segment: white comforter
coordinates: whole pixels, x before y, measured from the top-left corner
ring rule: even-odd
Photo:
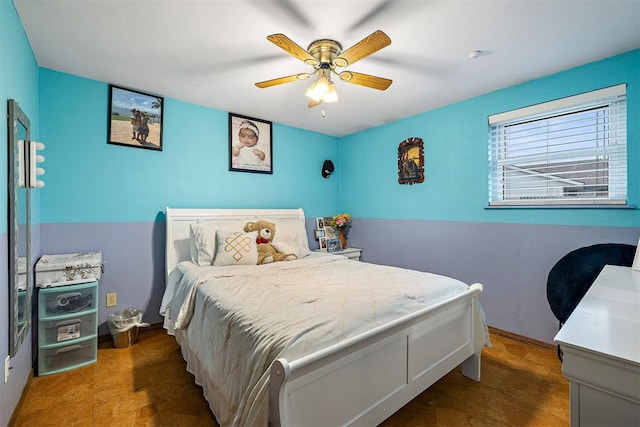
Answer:
[[[273,360],[282,357],[293,360],[387,322],[449,298],[467,290],[467,285],[452,278],[410,270],[351,261],[339,256],[311,256],[301,260],[256,266],[210,267],[193,267],[188,269],[174,289],[166,289],[174,296],[164,299],[169,302],[167,313],[181,342],[189,370],[194,373],[221,425],[266,425],[268,417],[268,369]]]

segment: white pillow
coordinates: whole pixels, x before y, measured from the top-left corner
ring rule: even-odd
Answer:
[[[308,241],[305,226],[303,221],[299,220],[291,221],[293,220],[276,220],[272,221],[276,226],[276,232],[275,237],[272,242],[272,244],[279,242],[288,242],[293,241],[297,243],[302,253],[302,257],[310,254]]]
[[[279,252],[285,254],[295,254],[298,260],[309,255],[311,251],[307,248],[303,248],[295,241],[273,241],[272,246]]]
[[[199,266],[212,265],[215,257],[216,241],[216,230],[212,224],[208,224],[204,222],[197,221],[196,224],[190,224],[190,249],[192,261]]]
[[[240,265],[257,265],[258,257],[256,239],[258,234],[255,232],[247,233],[228,231],[216,230],[216,253],[213,265],[217,266]]]

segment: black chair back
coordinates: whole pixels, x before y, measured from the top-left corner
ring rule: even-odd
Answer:
[[[608,243],[594,245],[577,249],[567,254],[559,260],[549,272],[547,283],[547,298],[553,313],[562,326],[568,318],[597,277],[605,265],[631,266],[635,255],[636,246],[625,244]]]
[[[608,243],[594,245],[577,249],[563,256],[550,270],[547,281],[547,299],[554,315],[559,321],[561,328],[595,280],[605,265],[632,266],[637,246],[625,244]],[[562,352],[558,345],[558,356],[562,361]]]

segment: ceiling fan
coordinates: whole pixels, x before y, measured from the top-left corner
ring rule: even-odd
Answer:
[[[318,78],[304,94],[311,99],[307,107],[311,108],[326,102],[337,102],[337,94],[331,78],[332,73],[338,76],[342,81],[380,90],[385,90],[391,85],[392,80],[367,74],[344,70],[339,72],[335,69],[347,67],[391,44],[391,40],[384,32],[377,30],[348,49],[343,51],[340,43],[330,39],[320,39],[312,42],[306,51],[282,33],[267,35],[267,39],[296,58],[313,67],[313,73],[301,73],[255,83],[258,88],[265,88],[295,81],[307,79],[316,74]]]

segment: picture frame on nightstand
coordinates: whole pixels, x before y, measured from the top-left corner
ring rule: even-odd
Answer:
[[[338,237],[338,232],[337,232],[335,227],[328,225],[325,222],[324,232],[324,236],[328,238],[329,239],[333,239]]]
[[[342,243],[339,239],[332,238],[327,240],[327,251],[333,253],[337,252],[341,252],[343,250]]]
[[[327,238],[325,237],[320,237],[319,240],[319,249],[322,251],[327,251]]]
[[[328,226],[335,226],[335,221],[333,217],[324,217],[323,219],[325,227]]]

